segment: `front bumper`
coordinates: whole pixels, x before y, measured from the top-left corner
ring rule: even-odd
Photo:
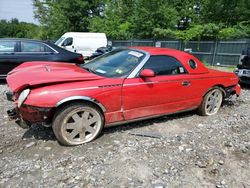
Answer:
[[[53,115],[52,111],[54,110],[50,108],[43,108],[30,106],[26,105],[23,105],[19,108],[15,108],[7,111],[8,116],[10,120],[15,120],[18,125],[23,128],[27,128],[36,123],[39,124],[47,125],[51,123]]]
[[[237,96],[239,96],[241,92],[241,87],[238,83],[235,87],[235,92]]]
[[[229,98],[231,96],[235,94],[238,96],[240,95],[241,89],[240,85],[239,84],[225,88],[225,92],[226,92],[225,98]]]
[[[48,121],[48,120],[51,116],[51,114],[52,108],[48,108],[36,107],[23,104],[18,110],[18,111],[22,118],[23,119],[32,123],[40,123]]]
[[[53,114],[53,108],[47,108],[30,106],[30,105],[23,104],[20,108],[17,108],[17,107],[7,111],[7,113],[10,121],[11,120],[15,120],[18,125],[23,128],[27,128],[36,123],[46,124],[50,124],[52,120]],[[9,92],[6,93],[7,100],[16,102],[15,101],[13,95],[13,93]]]
[[[25,129],[30,127],[32,125],[28,123],[30,122],[27,122],[20,118],[19,114],[16,112],[16,109],[11,109],[13,110],[8,110],[7,113],[10,121],[11,120],[15,120],[15,121],[21,128]]]
[[[9,120],[15,120],[19,118],[18,114],[15,108],[14,109],[8,110],[7,111],[8,116]]]

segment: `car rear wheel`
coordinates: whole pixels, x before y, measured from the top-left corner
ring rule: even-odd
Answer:
[[[215,87],[208,92],[203,99],[202,103],[199,108],[199,114],[201,115],[208,116],[216,114],[221,106],[223,99],[223,93],[221,89],[217,87]]]
[[[64,145],[77,145],[92,141],[99,135],[103,127],[104,119],[102,114],[98,108],[91,104],[79,103],[73,103],[66,106],[59,110],[55,115],[52,126],[55,135],[59,142]]]

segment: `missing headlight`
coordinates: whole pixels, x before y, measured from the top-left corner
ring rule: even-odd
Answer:
[[[26,89],[22,91],[18,98],[18,107],[19,109],[29,94],[30,93],[30,89]]]

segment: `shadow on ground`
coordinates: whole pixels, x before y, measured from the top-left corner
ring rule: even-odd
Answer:
[[[4,79],[5,80],[0,80],[0,85],[4,85],[7,84],[6,80]]]
[[[157,123],[163,123],[168,121],[171,120],[188,117],[192,116],[196,114],[195,111],[188,111],[190,112],[185,112],[177,114],[169,115],[156,118],[149,119],[147,120],[143,120],[131,123],[127,123],[122,125],[119,125],[112,127],[105,128],[102,132],[100,136],[102,136],[105,134],[110,134],[124,131],[131,130],[136,128],[149,126],[154,124]],[[37,140],[43,140],[47,141],[52,140],[56,140],[55,136],[52,130],[52,128],[47,128],[40,125],[33,125],[24,133],[22,138],[29,138],[27,139],[33,138]]]
[[[34,124],[36,125],[33,125],[24,133],[22,138],[34,138],[38,140],[47,140],[45,141],[52,140],[56,140],[56,139],[53,132],[51,128],[48,128],[40,125]]]
[[[109,128],[104,129],[103,134],[108,134],[112,133],[125,131],[134,129],[135,128],[139,128],[143,127],[150,126],[156,123],[164,123],[171,120],[175,120],[175,119],[191,117],[191,116],[196,115],[196,111],[192,110],[194,111],[190,111],[176,114],[161,116],[161,117],[144,120],[138,121],[132,123],[128,123],[112,127],[107,127]]]

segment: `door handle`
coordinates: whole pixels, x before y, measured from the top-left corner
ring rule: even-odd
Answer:
[[[188,81],[183,81],[182,84],[184,86],[190,86],[191,83]]]

